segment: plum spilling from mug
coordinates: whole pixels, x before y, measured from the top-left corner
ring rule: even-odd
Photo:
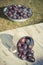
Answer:
[[[28,18],[32,15],[31,14],[30,8],[23,6],[15,5],[11,5],[9,6],[8,6],[5,12],[5,14],[9,17],[13,19],[23,19]]]
[[[17,46],[17,54],[20,59],[22,59],[32,62],[36,61],[35,60],[34,55],[34,51],[32,49],[34,45],[34,42],[32,38],[30,37],[26,37],[28,36],[22,38],[18,41]]]

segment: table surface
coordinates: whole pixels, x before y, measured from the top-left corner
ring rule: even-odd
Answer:
[[[37,24],[28,26],[15,29],[6,31],[0,32],[0,65],[43,65],[43,23],[41,23]],[[17,43],[20,38],[24,36],[29,36],[33,38],[34,40],[34,47],[33,48],[34,52],[35,62],[33,63],[29,62],[25,60],[22,60],[17,57],[16,53],[14,54],[10,51],[13,46],[15,45],[15,47]]]

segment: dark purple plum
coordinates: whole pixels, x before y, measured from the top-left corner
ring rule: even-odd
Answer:
[[[23,5],[24,6],[18,5],[10,5],[12,6],[8,6],[6,12],[5,12],[8,16],[14,19],[19,19],[28,18],[30,15],[31,14],[29,9],[31,8],[28,8]],[[16,15],[15,16],[15,14],[16,14]],[[12,16],[13,16],[14,17],[12,17]]]
[[[26,55],[22,55],[21,58],[24,60],[26,60]]]
[[[34,62],[35,60],[34,55],[34,51],[32,49],[34,45],[33,39],[30,37],[27,36],[22,38],[18,41],[17,45],[17,49],[19,54],[18,53],[18,57],[24,60],[31,61],[29,62]],[[31,49],[31,47],[32,47],[32,48]]]
[[[35,58],[30,56],[31,57],[27,57],[27,61],[34,62],[35,62]]]

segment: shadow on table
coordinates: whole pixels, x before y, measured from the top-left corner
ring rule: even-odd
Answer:
[[[35,63],[32,65],[43,65],[43,57],[42,57],[38,59],[37,59]]]
[[[2,42],[2,43],[5,47],[9,49],[14,46],[13,43],[13,36],[9,34],[0,34],[0,38]]]
[[[5,7],[0,7],[0,18],[3,18],[9,20],[7,17],[8,16],[5,16],[3,11]]]
[[[40,58],[36,60],[34,61],[36,62],[28,62],[30,63],[27,62],[24,64],[29,65],[43,65],[43,57]]]
[[[8,50],[9,51],[15,56],[18,58],[17,56],[17,52],[15,53],[13,53],[13,50],[15,50],[16,50],[16,46],[14,46],[13,41],[13,36],[9,34],[0,34],[0,38],[2,43]],[[14,49],[12,50],[11,50],[12,48]],[[0,42],[0,44],[1,44],[1,43]]]

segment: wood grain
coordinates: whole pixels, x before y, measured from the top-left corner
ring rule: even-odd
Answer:
[[[0,32],[0,65],[16,65],[14,64],[19,65],[43,65],[43,23],[39,23],[41,24],[37,24],[33,25],[20,28],[15,29],[2,32]],[[33,47],[34,53],[35,59],[36,59],[34,63],[28,62],[26,60],[22,60],[18,58],[15,54],[13,54],[10,50],[14,45],[15,47],[17,43],[20,38],[24,36],[29,36],[33,38],[34,40],[34,49]],[[6,45],[3,43],[6,43],[10,45],[10,49],[9,47],[8,49],[9,45],[7,48]],[[10,43],[12,42],[13,45],[11,47]],[[8,37],[8,35],[9,35],[9,36]]]

